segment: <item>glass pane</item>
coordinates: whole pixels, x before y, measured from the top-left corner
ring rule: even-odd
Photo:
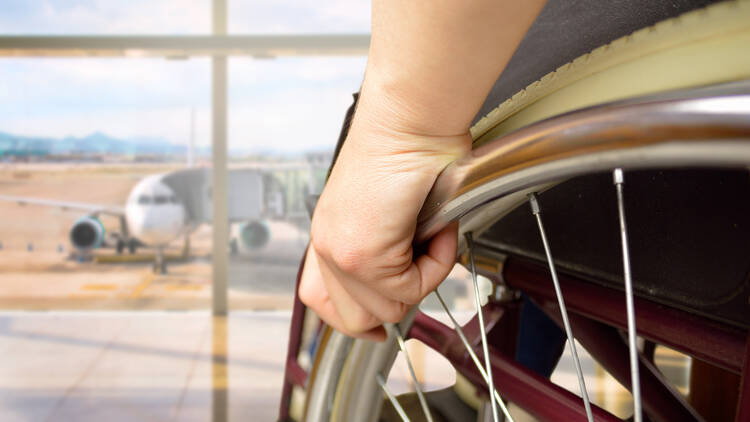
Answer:
[[[0,16],[0,34],[129,34],[206,34],[210,32],[211,24],[211,0],[141,0],[115,1],[93,0],[3,0]]]
[[[190,198],[167,176],[185,172],[190,140],[195,139],[194,162],[204,166],[210,162],[210,63],[207,59],[180,61],[157,59],[4,59],[0,68],[0,91],[4,92],[0,108],[0,195],[17,197],[0,205],[0,281],[0,308],[25,309],[182,309],[210,307],[210,229],[200,226],[191,232],[190,254],[185,253],[184,229],[193,229],[191,222],[196,213],[185,208]],[[166,261],[167,275],[154,274],[153,267],[161,249]],[[202,195],[211,180],[196,185]],[[208,172],[200,168],[189,171]]]
[[[296,272],[309,237],[309,216],[304,202],[310,195],[320,193],[344,116],[361,82],[366,58],[332,58],[286,58],[274,60],[257,60],[238,58],[230,60],[230,76],[229,145],[231,161],[229,180],[232,254],[229,269],[230,301],[234,309],[251,308],[291,309]]]
[[[229,14],[229,33],[296,33],[300,34],[323,33],[368,33],[370,29],[370,0],[336,0],[323,2],[311,0],[281,0],[269,2],[249,0],[228,0]]]

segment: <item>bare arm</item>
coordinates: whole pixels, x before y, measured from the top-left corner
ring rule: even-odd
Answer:
[[[471,150],[469,126],[490,89],[543,5],[543,0],[514,1],[510,0],[373,0],[372,38],[366,73],[357,110],[348,136],[317,206],[312,225],[312,239],[299,292],[301,299],[331,325],[347,334],[380,340],[385,336],[381,323],[399,321],[410,308],[438,286],[450,271],[455,261],[457,238],[456,225],[450,226],[434,237],[424,255],[414,256],[412,245],[418,213],[437,175],[447,164]]]
[[[394,128],[428,135],[454,135],[467,133],[470,124],[490,89],[499,76],[544,3],[538,0],[428,0],[422,1],[374,0],[372,15],[372,36],[362,100],[363,107],[389,110],[401,116],[390,116],[385,123]]]

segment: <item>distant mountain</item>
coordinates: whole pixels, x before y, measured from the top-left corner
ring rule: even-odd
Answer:
[[[101,132],[95,132],[84,137],[77,137],[69,136],[62,138],[37,137],[16,135],[0,132],[0,156],[7,155],[65,155],[70,154],[81,155],[97,154],[120,155],[159,155],[163,156],[186,155],[187,146],[175,144],[163,138],[148,138],[144,137],[128,139],[119,139]],[[205,149],[201,147],[197,153],[201,154]]]
[[[106,155],[139,156],[184,157],[187,153],[187,145],[175,144],[164,138],[143,136],[124,139],[114,137],[102,132],[98,131],[83,137],[68,136],[61,138],[27,136],[10,134],[5,132],[0,132],[0,158],[11,156],[36,156],[53,155],[57,156]],[[302,159],[311,154],[330,153],[328,149],[323,150],[313,149],[303,149],[296,151],[275,148],[272,144],[261,146],[245,146],[229,147],[228,156],[237,159],[244,159],[249,157],[269,159],[278,158],[290,159],[291,158]],[[211,157],[211,146],[195,146],[195,157]]]

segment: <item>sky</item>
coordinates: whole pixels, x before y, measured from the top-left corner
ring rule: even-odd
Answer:
[[[143,58],[70,59],[40,58],[2,58],[0,62],[0,132],[48,137],[83,136],[98,131],[120,138],[164,138],[175,143],[188,143],[191,109],[196,111],[196,144],[210,145],[210,60],[206,58],[179,60]],[[361,82],[366,57],[322,57],[259,59],[236,57],[229,60],[229,146],[236,149],[271,149],[285,152],[330,149],[335,143],[343,116]],[[210,29],[210,0],[4,0],[0,18],[0,34],[123,34],[207,34]],[[369,0],[332,0],[322,2],[310,0],[228,0],[230,33],[368,33],[370,21]]]

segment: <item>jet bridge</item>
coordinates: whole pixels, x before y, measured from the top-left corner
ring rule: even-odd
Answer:
[[[230,222],[243,222],[269,218],[283,217],[285,213],[282,187],[269,172],[254,168],[246,169],[233,169],[229,171],[228,184],[228,217]],[[169,173],[162,176],[162,181],[172,189],[178,198],[185,206],[189,222],[195,225],[212,222],[212,193],[211,172],[210,168],[190,168]]]

